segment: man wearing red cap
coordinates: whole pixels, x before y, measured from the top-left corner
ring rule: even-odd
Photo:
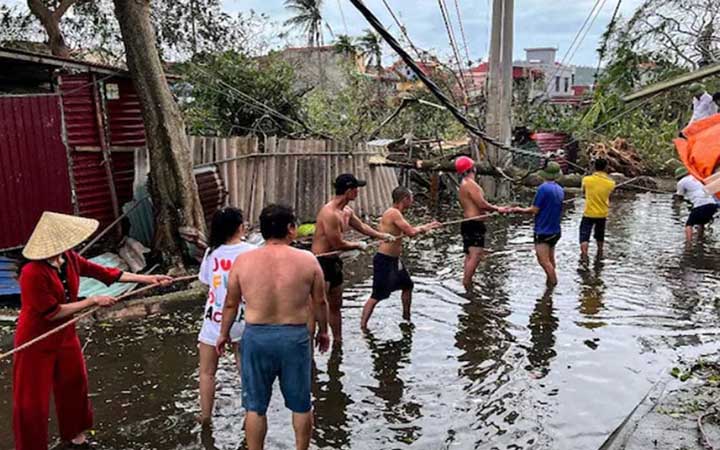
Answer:
[[[472,279],[480,262],[485,254],[485,240],[486,228],[485,223],[486,217],[481,216],[488,212],[508,213],[509,209],[491,204],[485,199],[483,190],[475,180],[476,171],[474,161],[468,157],[462,156],[455,161],[456,172],[462,176],[459,192],[459,198],[465,219],[472,219],[461,223],[461,233],[463,240],[463,246],[465,254],[463,285],[468,292],[472,287]]]

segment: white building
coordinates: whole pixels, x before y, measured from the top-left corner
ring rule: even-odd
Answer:
[[[574,93],[573,87],[575,83],[575,71],[574,67],[563,65],[556,62],[557,48],[549,47],[541,48],[525,48],[526,56],[525,61],[521,61],[515,62],[515,65],[520,65],[540,69],[543,73],[544,82],[535,84],[530,97],[546,96],[552,99],[566,97],[572,97]]]

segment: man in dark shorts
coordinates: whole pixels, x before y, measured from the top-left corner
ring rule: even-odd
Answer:
[[[684,166],[676,169],[675,175],[677,180],[677,187],[676,198],[683,198],[692,204],[692,209],[685,225],[685,230],[686,242],[691,242],[694,228],[697,228],[699,240],[703,238],[705,226],[713,220],[715,214],[718,210],[718,204],[714,196],[706,192],[702,184],[692,175],[687,170]]]
[[[513,208],[512,212],[535,215],[534,234],[534,241],[537,259],[547,276],[546,285],[551,288],[557,284],[555,253],[555,247],[561,237],[561,222],[564,194],[563,188],[556,181],[563,173],[558,163],[552,161],[547,163],[545,168],[539,174],[546,180],[537,190],[532,206],[525,208]]]
[[[579,237],[581,250],[581,258],[586,261],[588,257],[590,237],[594,229],[594,236],[597,247],[597,257],[602,257],[604,249],[605,233],[606,223],[609,212],[610,196],[615,188],[615,182],[608,175],[606,171],[608,163],[606,159],[599,158],[594,161],[595,172],[591,175],[583,177],[581,186],[585,196],[585,207],[582,219],[580,225]]]
[[[472,279],[480,262],[485,254],[485,236],[486,230],[484,214],[488,212],[497,212],[504,213],[508,212],[509,208],[496,206],[488,202],[485,198],[483,190],[475,180],[476,171],[473,160],[463,155],[455,161],[456,172],[462,176],[459,192],[459,200],[463,209],[463,214],[466,219],[475,218],[461,224],[461,233],[463,241],[463,247],[465,255],[463,285],[466,290],[470,291],[472,287]]]
[[[322,207],[317,216],[315,233],[313,238],[312,251],[314,255],[357,249],[364,250],[368,245],[364,242],[351,242],[343,239],[343,231],[352,228],[364,235],[378,239],[394,239],[390,234],[378,232],[368,225],[362,222],[348,205],[358,197],[359,188],[366,185],[365,180],[358,180],[353,174],[340,174],[334,182],[335,197]],[[329,307],[329,323],[332,330],[334,343],[339,344],[342,339],[342,320],[341,316],[343,284],[343,265],[339,255],[317,256],[325,277]]]
[[[292,248],[290,244],[296,236],[296,218],[291,208],[279,205],[269,205],[260,213],[260,231],[267,242],[265,246],[242,254],[236,259],[229,274],[227,295],[223,309],[221,329],[216,348],[220,355],[230,342],[229,332],[236,317],[240,301],[244,298],[246,326],[241,341],[241,371],[243,387],[242,400],[247,413],[245,422],[248,450],[263,449],[267,426],[266,412],[271,398],[273,382],[278,378],[286,407],[292,411],[297,449],[308,449],[312,433],[311,380],[312,348],[308,324],[310,318],[316,318],[319,325],[315,341],[321,353],[327,351],[329,344],[327,329],[327,307],[323,274],[315,257],[309,252]]]
[[[394,241],[382,243],[373,259],[373,282],[371,295],[364,307],[361,320],[361,329],[367,332],[367,325],[377,303],[389,297],[391,293],[398,290],[402,291],[401,297],[403,306],[403,318],[409,321],[413,283],[407,270],[401,259],[402,249],[402,239],[395,239]],[[392,193],[393,205],[383,213],[379,226],[381,232],[388,233],[397,238],[404,236],[412,237],[439,227],[440,222],[434,222],[418,227],[411,226],[404,218],[403,212],[413,204],[413,196],[410,190],[402,186],[396,188]]]

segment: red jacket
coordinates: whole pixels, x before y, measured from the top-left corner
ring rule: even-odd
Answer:
[[[59,310],[61,304],[74,302],[78,301],[79,280],[81,276],[94,278],[108,285],[118,281],[122,274],[121,270],[113,268],[108,268],[92,263],[72,250],[64,253],[65,262],[64,269],[66,273],[64,285],[59,272],[56,268],[45,261],[32,261],[23,267],[19,279],[21,291],[21,309],[15,335],[15,346],[18,346],[60,325],[71,318],[54,321],[50,320]],[[34,345],[33,349],[52,351],[60,347],[66,339],[72,339],[77,335],[74,324]]]

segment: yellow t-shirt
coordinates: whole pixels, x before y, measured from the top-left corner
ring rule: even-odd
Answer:
[[[590,218],[607,218],[609,209],[609,198],[615,187],[615,182],[604,172],[598,171],[589,176],[585,176],[582,180],[582,188],[585,194],[585,207],[584,216]]]

